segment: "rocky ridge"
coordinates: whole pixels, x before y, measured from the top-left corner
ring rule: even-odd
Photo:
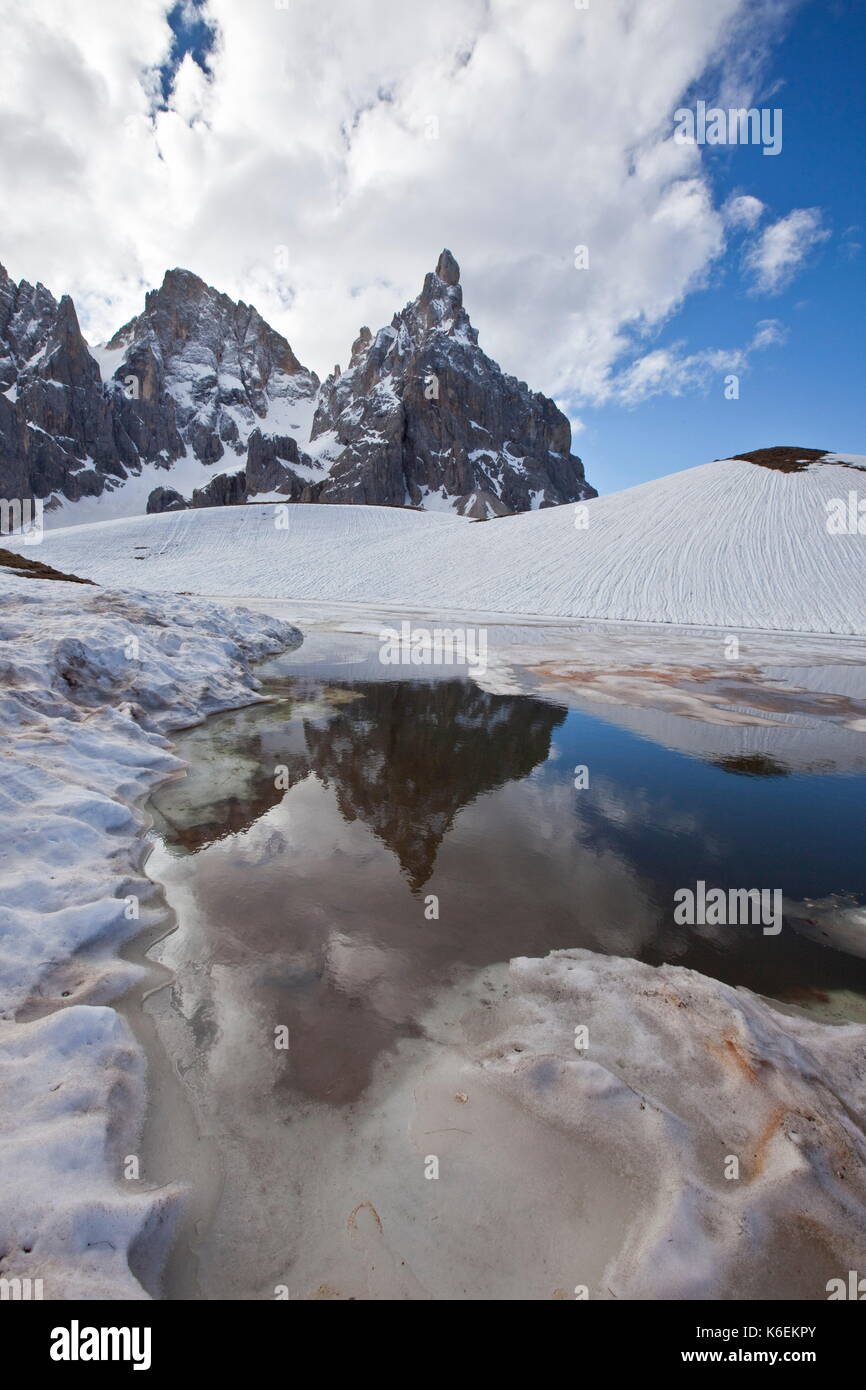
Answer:
[[[571,453],[570,423],[552,401],[506,373],[483,352],[463,304],[459,266],[446,249],[416,297],[375,334],[362,326],[344,373],[337,367],[324,383],[300,363],[287,340],[269,326],[253,306],[235,302],[186,270],[174,269],[146,296],[144,310],[98,349],[85,343],[71,298],[56,300],[43,285],[15,284],[0,266],[0,489],[6,497],[40,497],[75,524],[75,502],[118,490],[147,465],[157,470],[147,500],[148,512],[243,503],[255,499],[411,506],[486,518],[594,497],[579,459]]]

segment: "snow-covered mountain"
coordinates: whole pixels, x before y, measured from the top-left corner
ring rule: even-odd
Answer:
[[[157,590],[363,604],[367,607],[490,615],[513,614],[792,631],[866,635],[866,535],[852,519],[851,499],[866,492],[866,458],[784,448],[713,462],[596,499],[479,523],[448,515],[390,508],[257,505],[176,513],[52,532],[39,549],[39,558],[61,569],[107,585]]]
[[[147,293],[144,310],[101,347],[88,348],[68,295],[58,303],[42,285],[16,284],[0,266],[0,493],[48,500],[49,524],[81,523],[137,514],[230,504],[277,495],[292,501],[365,502],[448,510],[481,518],[592,497],[580,459],[571,454],[570,424],[554,403],[506,374],[483,353],[463,307],[457,262],[444,250],[419,295],[374,336],[362,327],[345,374],[336,369],[323,385],[252,306],[232,301],[187,270],[169,270],[159,288]]]
[[[47,498],[60,495],[72,502],[97,495],[127,477],[127,470],[137,465],[138,454],[124,424],[126,411],[103,388],[100,371],[83,338],[72,301],[67,295],[58,303],[46,288],[23,281],[17,286],[0,265],[0,492],[6,498]]]
[[[245,460],[250,434],[264,423],[270,432],[302,431],[311,418],[311,404],[319,385],[318,377],[301,366],[288,342],[264,321],[256,309],[216,291],[189,271],[177,269],[167,272],[160,288],[147,293],[144,312],[120,329],[98,354],[105,374],[114,382],[131,382],[143,408],[153,406],[154,437],[145,434],[137,441],[143,457],[175,459],[187,448],[203,464],[229,463],[230,468]]]
[[[444,249],[434,271],[426,276],[421,294],[374,336],[363,326],[353,346],[348,371],[329,376],[320,393],[313,426],[313,439],[327,439],[333,462],[318,500],[407,504],[483,518],[551,506],[596,495],[586,483],[581,461],[571,453],[571,426],[553,402],[503,372],[478,346],[478,336],[464,308],[457,261]]]

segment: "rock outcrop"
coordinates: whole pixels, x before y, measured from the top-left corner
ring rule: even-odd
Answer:
[[[66,295],[58,302],[42,284],[15,283],[0,265],[0,490],[3,496],[73,502],[119,487],[146,464],[169,471],[179,459],[193,458],[207,467],[227,456],[236,465],[246,457],[248,437],[266,420],[272,428],[304,428],[311,416],[319,379],[300,365],[287,341],[267,325],[254,308],[231,300],[185,270],[168,271],[161,287],[147,295],[144,312],[121,329],[104,348],[91,350],[83,338],[72,300]],[[168,485],[152,490],[148,511],[170,510],[188,503]],[[223,490],[231,501],[243,501],[243,492],[235,486]]]
[[[44,286],[16,285],[0,266],[0,495],[49,499],[48,508],[117,489],[146,465],[165,473],[147,498],[147,512],[236,504],[265,497],[297,502],[360,503],[444,509],[480,519],[594,497],[572,448],[569,421],[552,401],[510,376],[482,351],[462,301],[459,266],[446,249],[418,295],[375,335],[365,326],[353,345],[347,370],[336,369],[323,384],[301,364],[286,339],[268,325],[254,307],[230,299],[187,270],[174,269],[146,297],[144,309],[101,348],[89,349],[68,295],[57,302]],[[186,483],[176,484],[171,471],[182,460]]]
[[[0,265],[0,491],[5,498],[46,498],[57,492],[72,501],[101,493],[109,479],[124,480],[137,464],[137,452],[109,393],[104,392],[99,367],[83,339],[72,300],[66,295],[58,303],[44,285],[15,284]]]
[[[427,274],[421,294],[374,336],[364,326],[353,346],[348,371],[332,374],[322,385],[313,424],[312,440],[326,438],[332,466],[317,500],[444,507],[475,517],[499,515],[579,500],[597,495],[586,482],[581,460],[572,454],[570,423],[553,402],[506,373],[478,347],[478,336],[464,309],[457,262],[448,250],[442,252],[435,271]]]
[[[121,328],[107,344],[103,354],[115,382],[131,382],[144,434],[139,447],[148,458],[177,456],[185,448],[204,464],[216,464],[227,454],[231,458],[245,457],[249,435],[266,419],[271,427],[304,426],[304,402],[312,402],[319,385],[318,378],[301,365],[286,339],[268,325],[255,308],[221,294],[189,271],[178,269],[167,272],[160,288],[147,294],[143,313]]]

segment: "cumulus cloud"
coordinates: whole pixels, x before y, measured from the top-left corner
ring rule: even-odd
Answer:
[[[755,292],[774,294],[783,290],[803,267],[813,249],[829,238],[830,232],[824,227],[821,210],[817,208],[796,209],[767,227],[753,247],[746,253],[745,265],[752,278],[752,287]]]
[[[660,394],[680,396],[688,392],[708,389],[711,383],[731,373],[737,374],[747,370],[753,353],[785,342],[786,334],[783,325],[778,320],[762,320],[757,324],[751,340],[746,346],[732,349],[707,349],[689,353],[682,342],[651,351],[638,358],[617,376],[611,386],[611,397],[622,404],[632,407]]]
[[[143,294],[172,266],[184,265],[232,296],[253,303],[291,342],[302,361],[322,372],[343,362],[362,322],[378,328],[416,292],[444,244],[461,261],[467,304],[485,348],[510,371],[573,405],[606,399],[616,391],[616,374],[707,277],[725,248],[726,226],[749,226],[759,200],[741,197],[734,213],[716,207],[700,149],[673,142],[673,112],[699,79],[738,104],[750,103],[761,46],[772,40],[781,0],[717,0],[711,7],[682,0],[609,0],[582,10],[562,0],[444,0],[408,8],[403,0],[293,0],[283,9],[268,0],[184,0],[181,26],[170,0],[113,1],[0,0],[0,162],[5,209],[0,254],[11,272],[72,293],[91,341],[101,341],[142,307]],[[784,258],[771,241],[755,271],[766,279]],[[588,247],[588,268],[575,268],[575,246]]]
[[[724,205],[723,212],[727,224],[734,228],[745,228],[750,229],[755,226],[764,214],[765,206],[761,200],[751,195],[739,195],[730,198]]]

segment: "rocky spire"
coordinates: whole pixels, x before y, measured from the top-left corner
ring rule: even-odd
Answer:
[[[98,365],[83,339],[72,299],[65,295],[58,303],[42,283],[34,286],[23,280],[17,286],[4,269],[0,275],[0,492],[3,496],[46,499],[56,492],[72,500],[102,492],[107,478],[126,480],[128,466],[136,463],[135,453],[104,392]]]
[[[438,260],[435,272],[438,278],[451,286],[458,286],[460,275],[459,265],[449,249],[443,249]]]
[[[348,371],[322,384],[311,437],[326,444],[331,459],[330,474],[319,490],[319,500],[452,508],[463,514],[484,517],[572,501],[595,495],[585,479],[581,461],[570,452],[570,424],[553,402],[506,374],[478,347],[478,336],[463,306],[459,264],[447,248],[425,278],[421,293],[374,336],[364,328],[353,345]]]

